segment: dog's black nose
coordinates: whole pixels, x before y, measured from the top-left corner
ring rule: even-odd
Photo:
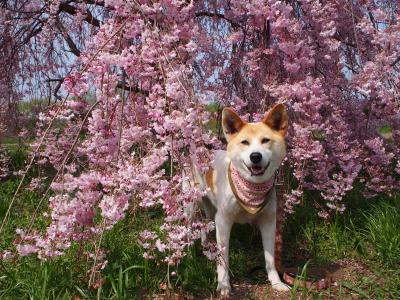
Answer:
[[[250,154],[250,158],[251,162],[255,163],[255,164],[259,163],[262,159],[262,154],[258,152],[254,152]]]

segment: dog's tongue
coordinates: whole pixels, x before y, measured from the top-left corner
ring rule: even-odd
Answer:
[[[262,167],[260,166],[254,166],[250,168],[252,173],[255,175],[259,175],[263,173],[264,171]]]

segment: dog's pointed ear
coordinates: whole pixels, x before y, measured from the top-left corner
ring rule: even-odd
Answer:
[[[282,136],[285,136],[287,132],[288,124],[288,117],[285,106],[284,105],[280,103],[281,104],[276,104],[273,108],[269,110],[265,117],[264,116],[263,123],[264,123],[272,129],[279,132]]]
[[[245,125],[245,121],[243,121],[235,111],[230,108],[224,108],[222,112],[222,125],[225,137],[228,142],[235,133],[239,132],[241,128]]]

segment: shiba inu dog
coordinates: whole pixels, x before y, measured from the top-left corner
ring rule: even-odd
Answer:
[[[284,138],[287,132],[288,122],[287,113],[283,104],[277,104],[269,111],[261,122],[253,123],[248,123],[243,120],[230,108],[225,108],[222,113],[222,125],[227,144],[227,151],[217,151],[213,165],[204,175],[195,171],[196,180],[207,191],[201,205],[204,209],[208,218],[215,220],[217,244],[221,252],[221,259],[217,261],[218,284],[217,290],[224,296],[228,296],[231,289],[229,281],[229,243],[231,228],[234,223],[252,223],[257,225],[261,231],[267,272],[269,280],[275,290],[282,291],[290,290],[288,286],[281,281],[274,265],[275,232],[276,222],[276,195],[274,185],[275,174],[286,154],[286,144]]]

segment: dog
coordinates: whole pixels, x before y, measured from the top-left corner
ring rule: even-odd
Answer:
[[[221,257],[217,260],[218,290],[222,296],[228,296],[231,290],[229,279],[229,243],[231,228],[234,223],[249,223],[256,224],[261,232],[267,273],[273,289],[280,291],[286,291],[291,289],[281,281],[274,264],[275,233],[276,223],[276,194],[274,186],[275,174],[286,154],[285,136],[288,128],[288,117],[284,104],[277,104],[267,112],[263,120],[256,123],[249,123],[241,119],[237,113],[230,108],[225,108],[222,113],[222,127],[227,143],[227,151],[220,150],[216,152],[214,161],[211,168],[203,175],[194,169],[195,180],[207,192],[200,204],[206,214],[207,218],[215,220],[216,236],[218,248],[221,252]]]

